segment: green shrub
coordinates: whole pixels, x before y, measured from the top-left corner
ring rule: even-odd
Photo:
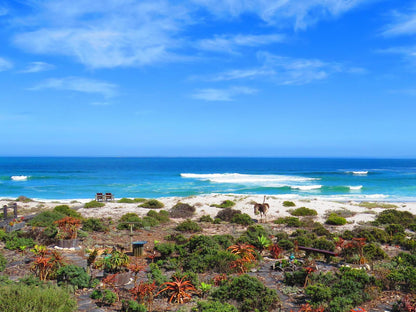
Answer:
[[[72,209],[67,205],[59,205],[54,208],[53,211],[60,213],[66,216],[68,216],[79,219],[83,219],[82,218],[81,214],[76,211],[73,209]]]
[[[76,300],[72,299],[69,293],[65,289],[52,285],[45,285],[41,287],[37,286],[30,286],[19,283],[14,283],[12,284],[0,287],[0,311],[5,312],[27,312],[31,311],[54,312],[71,312],[77,310]]]
[[[125,312],[146,312],[148,311],[146,307],[142,304],[137,303],[139,302],[132,300],[128,300],[130,301],[123,301],[122,307],[122,311]]]
[[[330,235],[330,231],[325,228],[321,223],[317,222],[315,222],[312,227],[312,232],[319,236],[325,236]]]
[[[296,205],[294,202],[290,201],[284,201],[283,204],[284,207],[295,207]]]
[[[82,288],[87,288],[90,286],[90,282],[91,278],[82,267],[79,267],[75,265],[66,265],[66,266],[59,268],[57,272],[57,277],[58,285],[65,284],[74,285],[75,289]]]
[[[246,243],[255,246],[255,247],[260,249],[262,247],[259,242],[257,237],[265,236],[267,237],[271,234],[267,231],[266,231],[264,227],[260,225],[253,225],[248,227],[246,231],[241,235],[237,241],[237,242],[242,243]]]
[[[226,200],[224,201],[220,204],[211,204],[210,207],[223,208],[230,208],[234,206],[235,206],[236,203],[230,200]]]
[[[407,211],[401,211],[393,209],[389,209],[381,212],[377,215],[376,219],[376,223],[381,224],[399,224],[407,228],[410,225],[416,221],[415,216],[411,213]]]
[[[161,202],[155,199],[150,199],[148,200],[147,200],[140,205],[139,206],[139,207],[155,209],[159,209],[164,207],[164,204]]]
[[[218,212],[215,218],[221,219],[222,221],[231,222],[235,215],[240,214],[241,214],[241,211],[239,210],[235,210],[231,208],[224,208],[224,209]]]
[[[104,289],[103,291],[103,295],[102,299],[101,299],[104,304],[111,305],[117,301],[118,297],[116,293],[108,289]]]
[[[281,239],[283,240],[278,241],[278,246],[283,249],[286,250],[292,250],[294,247],[294,243],[292,241],[285,239]]]
[[[169,243],[158,243],[157,245],[156,243],[154,249],[160,253],[162,259],[165,259],[171,256],[175,251],[175,244]]]
[[[117,229],[121,230],[124,229],[130,229],[130,224],[127,223],[129,222],[135,222],[137,223],[133,224],[133,229],[138,229],[143,227],[143,223],[141,218],[135,213],[125,213],[119,220],[119,224],[117,225]]]
[[[366,244],[363,248],[364,255],[366,259],[373,261],[386,259],[388,257],[386,253],[380,246],[380,245],[373,243],[368,243],[370,244]]]
[[[253,224],[254,222],[251,217],[247,214],[243,214],[239,213],[241,214],[234,214],[234,215],[231,220],[231,223],[239,224],[241,225],[245,225],[245,226]]]
[[[19,196],[16,200],[16,201],[21,202],[27,203],[29,202],[33,202],[33,200],[25,196]]]
[[[158,212],[154,210],[150,210],[147,214],[147,216],[153,218],[157,220],[161,223],[165,223],[170,221],[169,214],[169,212],[162,210]]]
[[[142,219],[143,228],[144,227],[153,227],[159,225],[160,223],[157,219],[152,217],[146,216],[145,215]]]
[[[320,283],[315,283],[317,284],[307,286],[305,290],[306,295],[309,297],[312,302],[316,303],[329,301],[332,297],[331,290],[331,288]]]
[[[290,214],[294,216],[317,216],[317,212],[316,210],[304,207],[301,207],[290,211]]]
[[[0,272],[4,271],[6,267],[7,263],[7,260],[1,252],[0,253]]]
[[[127,198],[122,198],[117,201],[119,203],[141,203],[146,201],[146,199],[142,198],[133,198],[135,199]]]
[[[350,240],[355,237],[359,237],[366,238],[366,242],[373,242],[386,243],[390,242],[391,238],[390,237],[384,230],[374,227],[358,227],[360,228],[355,228],[354,231],[346,231],[342,234],[342,238]]]
[[[261,282],[257,278],[246,275],[242,275],[231,279],[230,279],[212,292],[212,297],[222,302],[229,301],[237,302],[240,311],[245,312],[259,311],[260,312],[267,312],[273,310],[279,302],[279,298],[277,295],[276,291],[268,288]]]
[[[385,228],[386,233],[390,235],[391,236],[398,234],[403,234],[405,233],[405,229],[402,225],[398,224],[388,224]]]
[[[155,282],[155,284],[159,286],[168,281],[168,277],[163,274],[159,267],[156,263],[150,263],[149,266],[150,271],[147,275],[149,282]]]
[[[56,211],[44,211],[37,215],[31,220],[27,223],[32,226],[45,227],[53,226],[55,221],[59,220],[65,217],[65,215]]]
[[[32,238],[18,237],[17,235],[13,235],[8,239],[7,239],[5,244],[5,248],[11,250],[21,249],[25,249],[33,247],[35,244]]]
[[[100,290],[96,289],[94,289],[90,296],[90,298],[94,299],[95,300],[99,300],[103,298],[103,294]]]
[[[176,226],[175,230],[183,232],[189,232],[193,233],[202,231],[202,229],[196,222],[192,222],[194,221],[188,219],[188,220],[182,222],[177,226]]]
[[[376,202],[362,202],[358,204],[358,206],[363,207],[370,209],[375,208],[385,208],[383,209],[392,208],[398,208],[398,206],[393,204],[380,203]]]
[[[334,213],[333,213],[331,214],[330,214],[326,221],[326,224],[333,225],[344,225],[348,222],[347,221],[345,218],[341,217]]]
[[[286,217],[284,218],[279,218],[274,221],[275,224],[285,224],[289,227],[300,227],[304,225],[299,219],[300,218],[294,217]]]
[[[213,223],[214,221],[210,215],[203,215],[205,216],[201,216],[199,220],[199,222],[204,222]]]
[[[191,310],[194,312],[238,312],[238,309],[232,305],[231,305],[227,303],[222,303],[218,301],[198,301],[197,303],[197,307],[195,307]]]
[[[318,238],[312,242],[312,247],[318,249],[330,251],[334,251],[335,249],[335,243],[332,241],[328,240],[324,238]]]
[[[172,207],[169,214],[171,218],[188,218],[194,214],[196,210],[196,208],[195,207],[188,204],[182,203],[177,203],[176,205]]]
[[[99,202],[95,201],[97,200],[93,200],[84,204],[84,208],[99,208],[105,206],[105,203]]]
[[[90,232],[94,231],[99,232],[105,232],[109,230],[107,226],[104,225],[100,219],[96,218],[88,218],[84,220],[83,221],[83,225],[82,230],[85,231]]]

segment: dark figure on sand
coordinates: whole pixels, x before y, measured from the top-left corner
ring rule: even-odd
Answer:
[[[266,222],[266,215],[270,207],[268,203],[265,203],[266,196],[264,196],[264,199],[262,204],[256,203],[254,205],[254,213],[257,214],[255,215],[260,214],[261,220],[263,219],[263,215]]]

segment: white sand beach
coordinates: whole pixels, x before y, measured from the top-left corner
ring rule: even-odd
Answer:
[[[359,206],[360,202],[348,201],[350,202],[339,202],[317,199],[291,200],[297,206],[293,207],[283,207],[284,199],[279,198],[272,196],[266,196],[266,201],[270,206],[267,216],[267,221],[270,222],[280,217],[290,216],[290,210],[299,207],[305,207],[316,210],[318,214],[314,219],[316,221],[325,222],[327,215],[332,211],[344,211],[351,216],[347,218],[348,223],[343,227],[346,229],[373,220],[378,213],[387,208],[370,208]],[[169,197],[157,199],[165,205],[163,209],[169,211],[177,202],[185,203],[195,206],[196,210],[195,214],[189,218],[196,219],[203,215],[209,215],[214,218],[222,208],[211,207],[212,204],[219,204],[226,200],[233,200],[236,204],[233,208],[249,215],[253,218],[257,219],[261,218],[254,214],[253,202],[262,203],[264,195],[257,195],[212,194],[206,195],[186,197]],[[104,207],[96,208],[83,208],[83,204],[89,200],[32,201],[26,203],[18,202],[18,210],[19,216],[34,213],[45,210],[53,209],[56,205],[66,204],[73,208],[77,209],[85,217],[107,218],[110,217],[116,220],[126,213],[132,212],[136,213],[140,216],[144,216],[150,210],[147,208],[142,208],[138,207],[139,203],[118,203],[117,199],[113,202],[106,202]],[[394,204],[399,210],[408,211],[416,215],[416,202],[389,202],[387,203],[377,202],[381,207],[385,204]],[[2,199],[0,203],[2,207],[10,202],[10,200]]]

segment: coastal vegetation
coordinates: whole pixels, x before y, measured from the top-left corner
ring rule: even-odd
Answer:
[[[387,208],[372,216],[373,220],[363,224],[347,223],[355,214],[347,209],[334,209],[326,214],[310,208],[300,207],[289,211],[291,215],[256,224],[249,214],[229,207],[214,209],[215,213],[195,215],[196,206],[180,202],[171,207],[137,210],[137,202],[129,203],[137,212],[128,212],[115,219],[104,216],[86,217],[83,210],[76,211],[68,205],[59,205],[32,218],[24,228],[9,233],[0,229],[0,240],[5,248],[0,254],[0,310],[17,311],[31,302],[35,311],[76,311],[76,298],[88,290],[92,302],[110,311],[233,311],[298,311],[347,312],[360,308],[366,310],[375,305],[390,304],[399,312],[407,311],[407,307],[415,308],[416,288],[416,216],[405,210]],[[81,250],[61,252],[53,248],[59,238],[78,238],[86,253]],[[134,256],[129,243],[133,240],[146,240],[142,256]],[[81,257],[85,266],[74,260]],[[45,305],[40,310],[40,301]],[[11,310],[10,303],[17,309]],[[289,300],[281,300],[285,295]],[[131,280],[129,287],[124,286]]]

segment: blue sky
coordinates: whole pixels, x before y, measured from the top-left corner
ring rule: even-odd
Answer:
[[[416,0],[208,0],[158,1],[100,0],[0,1],[0,154],[4,156],[35,156],[39,155],[86,156],[267,156],[358,157],[416,157]]]

